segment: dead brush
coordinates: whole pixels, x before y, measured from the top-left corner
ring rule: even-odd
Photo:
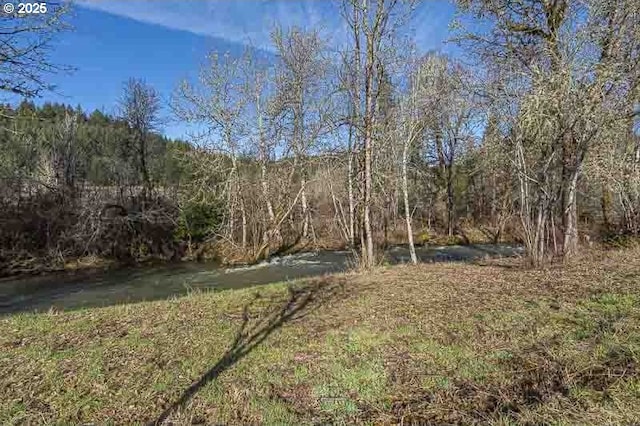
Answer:
[[[579,402],[570,391],[578,386],[605,394],[621,380],[638,376],[637,361],[628,350],[611,351],[604,362],[593,361],[586,369],[577,370],[575,365],[553,355],[553,349],[543,345],[538,345],[504,362],[507,372],[490,378],[485,382],[462,379],[452,381],[449,386],[428,393],[407,389],[407,393],[398,397],[391,402],[391,410],[384,413],[362,407],[372,421],[386,424],[423,425],[450,424],[483,424],[504,421],[528,424],[529,419],[536,418],[538,409],[543,412],[548,407],[562,407],[569,417],[584,415]]]

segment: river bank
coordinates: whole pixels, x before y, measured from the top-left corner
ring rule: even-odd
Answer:
[[[141,424],[158,421],[167,424],[355,424],[442,423],[543,424],[632,424],[640,421],[637,408],[640,403],[638,367],[640,348],[640,254],[639,250],[596,251],[566,264],[537,270],[523,268],[518,259],[487,260],[475,264],[447,263],[381,267],[368,274],[349,273],[229,291],[197,293],[174,299],[63,312],[9,315],[0,319],[0,423],[88,423]]]
[[[273,257],[256,264],[231,267],[212,262],[181,262],[140,265],[102,270],[83,270],[0,281],[0,315],[24,311],[46,311],[50,309],[74,309],[155,300],[162,300],[201,291],[229,289],[236,289],[275,282],[348,271],[356,266],[356,261],[351,252],[343,250],[312,251]],[[421,262],[464,261],[468,262],[489,257],[508,257],[522,255],[522,247],[505,244],[497,245],[477,244],[479,245],[420,247],[416,251]],[[384,252],[384,264],[404,264],[410,261],[409,249],[404,246],[393,246]]]
[[[179,244],[181,248],[168,252],[166,256],[148,254],[142,256],[138,253],[119,260],[117,258],[92,255],[77,257],[66,257],[60,254],[49,253],[39,256],[22,253],[10,261],[0,258],[0,282],[44,275],[84,274],[88,275],[113,270],[143,267],[196,263],[218,264],[225,267],[244,267],[262,263],[272,258],[308,253],[350,250],[341,239],[321,238],[313,242],[299,242],[290,246],[284,246],[274,252],[263,250],[258,253],[251,249],[245,249],[222,242],[196,244],[188,248],[184,241]],[[414,237],[418,250],[445,246],[504,245],[517,245],[509,235],[498,244],[476,228],[467,228],[462,235],[451,236],[423,231]],[[384,263],[384,254],[389,248],[406,246],[405,234],[396,231],[386,236],[376,235],[376,244],[382,253],[380,261]]]

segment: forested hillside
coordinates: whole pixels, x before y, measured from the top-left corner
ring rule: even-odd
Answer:
[[[3,143],[1,172],[3,179],[12,179],[52,185],[65,178],[70,186],[78,183],[90,186],[128,185],[139,184],[137,157],[129,141],[129,132],[127,124],[124,120],[99,111],[85,112],[81,106],[73,107],[68,105],[45,103],[40,107],[29,101],[24,101],[15,107],[7,104],[0,107],[0,137]],[[151,133],[149,137],[148,159],[149,171],[156,183],[165,186],[179,183],[182,174],[176,155],[177,150],[188,148],[187,142],[170,140],[158,133]],[[64,150],[74,150],[70,164],[62,164]]]
[[[134,145],[129,127],[124,120],[96,111],[88,114],[79,107],[46,103],[38,107],[32,102],[24,101],[15,107],[3,104],[0,119],[0,173],[1,187],[0,266],[4,273],[50,267],[63,266],[64,262],[86,256],[100,256],[127,259],[135,256],[132,250],[141,248],[136,239],[157,238],[171,242],[176,216],[166,217],[151,230],[143,212],[158,207],[166,214],[177,209],[177,203],[170,201],[169,192],[178,188],[179,182],[187,176],[176,153],[190,149],[186,142],[170,140],[152,131],[146,137],[145,161],[152,184],[157,190],[152,202],[145,205],[139,194],[142,186],[140,158]],[[131,219],[118,224],[119,217]],[[151,231],[163,235],[145,235]]]

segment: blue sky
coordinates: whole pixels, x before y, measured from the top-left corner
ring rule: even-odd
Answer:
[[[60,35],[52,55],[54,62],[76,67],[75,71],[68,75],[55,75],[52,80],[57,87],[56,93],[46,95],[41,99],[79,105],[88,110],[101,109],[111,114],[115,111],[124,81],[131,77],[143,78],[152,85],[168,100],[173,90],[181,79],[195,75],[208,52],[214,50],[236,54],[249,45],[270,51],[269,34],[276,22],[283,26],[297,25],[304,28],[317,27],[337,46],[344,40],[345,33],[337,2],[325,0],[112,0],[77,0],[71,21],[74,31]],[[420,5],[416,12],[412,27],[418,47],[421,51],[450,48],[443,45],[454,9],[447,0],[427,0]],[[175,137],[184,135],[185,129],[180,123],[167,123],[162,131],[169,136]]]

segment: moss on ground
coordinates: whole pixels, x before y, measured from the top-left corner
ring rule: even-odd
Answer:
[[[145,423],[157,420],[179,424],[257,423],[268,424],[492,423],[499,424],[630,424],[640,422],[640,372],[640,251],[632,249],[591,253],[566,265],[536,270],[525,269],[515,260],[490,261],[478,265],[444,264],[383,268],[366,275],[348,274],[240,290],[198,294],[171,300],[76,311],[21,314],[0,318],[0,424],[84,423],[109,424]]]

